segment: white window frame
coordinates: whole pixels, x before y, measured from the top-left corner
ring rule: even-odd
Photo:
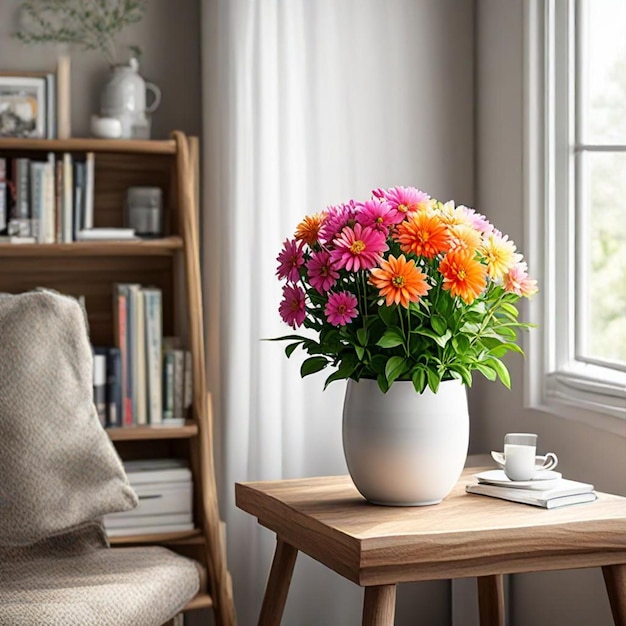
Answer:
[[[576,233],[575,228],[575,140],[576,134],[574,78],[574,27],[576,4],[574,0],[524,0],[524,197],[526,249],[532,273],[539,278],[540,293],[528,303],[527,318],[538,326],[528,334],[526,346],[525,405],[589,424],[595,427],[626,437],[626,372],[577,359],[575,318],[571,313],[575,308]]]

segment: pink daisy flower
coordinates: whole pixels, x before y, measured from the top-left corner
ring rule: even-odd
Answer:
[[[385,233],[367,226],[363,227],[357,222],[353,228],[346,226],[334,241],[335,248],[331,253],[331,261],[337,270],[344,268],[349,271],[358,271],[362,269],[370,269],[376,266],[381,258],[382,253],[388,250]]]
[[[374,196],[385,200],[389,202],[394,223],[398,223],[404,220],[407,216],[420,210],[424,210],[430,206],[430,196],[424,192],[413,187],[408,187],[398,186],[387,190],[377,189],[372,192]]]
[[[483,234],[488,234],[492,232],[494,228],[484,215],[477,212],[472,208],[467,207],[463,205],[459,205],[457,208],[466,218],[469,224],[475,229]]]
[[[325,218],[320,230],[320,240],[326,243],[330,243],[342,230],[346,226],[354,224],[356,211],[356,205],[353,199],[349,203],[336,206],[331,206],[327,208]]]
[[[296,282],[300,279],[299,269],[304,263],[304,257],[302,249],[302,243],[298,243],[294,240],[285,239],[283,247],[276,260],[280,263],[276,272],[279,279],[286,278],[292,282]]]
[[[513,266],[504,277],[503,284],[505,291],[515,294],[519,296],[529,297],[538,292],[537,281],[528,277],[527,270],[527,263],[522,261]]]
[[[336,282],[339,277],[338,273],[334,268],[330,259],[330,253],[327,251],[314,252],[306,265],[308,273],[308,278],[311,285],[321,294],[326,293]]]
[[[349,323],[358,316],[358,312],[356,308],[357,300],[355,296],[349,292],[344,291],[337,293],[332,293],[329,298],[325,308],[325,312],[328,322],[336,326],[342,326]]]
[[[303,324],[306,315],[305,308],[305,296],[304,292],[299,286],[286,284],[283,288],[283,299],[279,306],[279,312],[283,321],[295,329]]]
[[[393,218],[394,214],[391,209],[391,205],[386,201],[375,198],[359,205],[359,209],[356,215],[356,221],[363,226],[370,226],[387,234],[390,228],[395,222]]]

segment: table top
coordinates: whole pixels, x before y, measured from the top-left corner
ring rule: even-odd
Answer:
[[[465,470],[452,492],[441,504],[423,507],[388,507],[369,504],[358,492],[348,476],[323,477],[236,484],[236,501],[238,507],[258,518],[259,523],[272,530],[283,540],[360,585],[388,584],[398,582],[606,565],[626,562],[626,498],[598,492],[597,502],[548,510],[541,508],[465,493],[465,486],[481,468]]]

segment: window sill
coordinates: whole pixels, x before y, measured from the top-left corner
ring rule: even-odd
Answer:
[[[542,397],[539,401],[529,403],[533,408],[579,422],[626,438],[626,373],[613,372],[610,379],[602,378],[598,375],[600,368],[579,363],[575,363],[558,371],[546,374]]]

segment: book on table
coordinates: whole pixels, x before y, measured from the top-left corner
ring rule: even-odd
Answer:
[[[593,485],[563,478],[549,481],[543,490],[540,485],[532,488],[524,488],[491,484],[487,482],[470,483],[466,485],[466,492],[473,494],[482,495],[550,509],[568,505],[592,502],[597,499]]]

